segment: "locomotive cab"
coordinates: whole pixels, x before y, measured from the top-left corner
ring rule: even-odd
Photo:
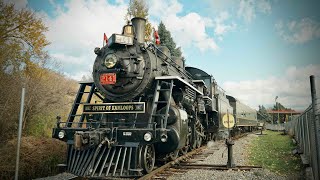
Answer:
[[[213,77],[204,71],[194,67],[185,67],[186,71],[191,74],[192,78],[195,80],[192,80],[196,83],[201,84],[200,82],[203,82],[201,86],[200,87],[204,94],[203,98],[205,99],[206,104],[206,108],[207,110],[216,112],[217,110],[217,106],[214,95],[216,86]]]

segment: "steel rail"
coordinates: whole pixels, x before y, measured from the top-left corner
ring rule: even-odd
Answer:
[[[145,175],[145,176],[140,177],[138,180],[145,180],[150,179],[158,173],[159,173],[164,170],[172,167],[176,164],[181,162],[179,161],[182,161],[192,157],[194,155],[198,153],[200,153],[207,148],[207,146],[203,146],[201,147],[196,149],[186,154],[179,157],[175,160],[171,161],[160,167],[156,169],[150,173]]]
[[[187,169],[199,169],[220,170],[244,170],[248,171],[252,169],[259,168],[263,168],[260,166],[237,166],[233,168],[227,168],[227,165],[204,164],[195,164],[195,162],[200,161],[204,159],[209,156],[213,152],[205,152],[207,153],[203,152],[209,147],[205,145],[190,152],[177,158],[176,160],[171,161],[147,174],[139,178],[138,180],[162,179],[166,179],[170,176],[171,176],[175,174],[180,174],[184,173],[188,171]],[[248,133],[244,133],[233,137],[234,140],[237,139],[244,137],[251,133],[255,133],[255,131]],[[210,150],[219,150],[215,148]]]

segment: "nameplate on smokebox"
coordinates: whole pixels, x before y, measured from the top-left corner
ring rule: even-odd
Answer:
[[[94,104],[84,104],[83,111],[84,114],[111,113],[145,113],[145,102],[130,102],[128,103],[112,103]]]

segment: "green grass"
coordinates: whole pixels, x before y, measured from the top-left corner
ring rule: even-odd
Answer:
[[[253,165],[258,165],[280,175],[284,175],[291,176],[294,174],[298,174],[302,169],[301,161],[299,157],[292,155],[292,151],[295,146],[289,136],[281,135],[281,132],[265,131],[264,132],[265,135],[260,136],[254,140],[249,149],[249,163]]]

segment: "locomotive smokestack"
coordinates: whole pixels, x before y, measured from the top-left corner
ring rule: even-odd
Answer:
[[[132,24],[134,27],[135,37],[137,38],[137,42],[140,43],[144,43],[145,35],[145,29],[146,19],[138,17],[136,17],[131,20]]]

